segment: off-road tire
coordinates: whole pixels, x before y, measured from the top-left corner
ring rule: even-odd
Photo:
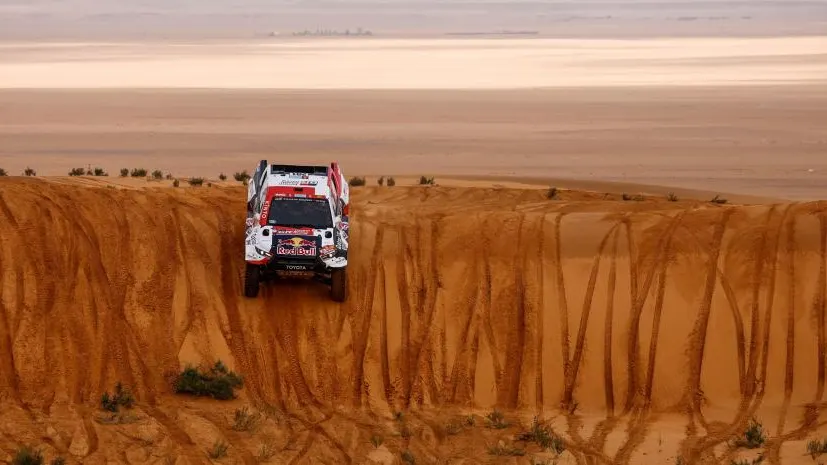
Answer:
[[[244,286],[244,292],[246,297],[251,298],[257,297],[259,290],[261,273],[259,267],[255,265],[246,264]]]
[[[347,295],[347,267],[341,268],[333,269],[331,273],[331,297],[333,301],[340,302],[345,302]]]

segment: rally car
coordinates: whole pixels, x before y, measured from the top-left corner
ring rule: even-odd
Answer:
[[[257,297],[261,282],[282,277],[297,277],[314,278],[328,284],[333,301],[342,302],[346,299],[347,289],[349,191],[347,183],[337,163],[323,166],[268,164],[267,160],[261,160],[248,185],[245,249],[246,257],[244,292],[247,297]]]

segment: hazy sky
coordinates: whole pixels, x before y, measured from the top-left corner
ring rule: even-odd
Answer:
[[[271,31],[289,33],[297,30],[322,28],[343,29],[367,28],[378,34],[462,32],[505,29],[527,29],[550,35],[673,34],[771,34],[827,32],[827,0],[796,1],[734,0],[562,0],[540,1],[507,0],[123,0],[0,0],[0,38],[97,37],[129,35],[146,36],[185,36],[248,37],[265,35]]]

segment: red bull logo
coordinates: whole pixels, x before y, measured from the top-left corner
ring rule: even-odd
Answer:
[[[317,252],[316,242],[299,237],[293,237],[288,239],[279,239],[277,243],[277,248],[276,253],[279,255],[306,256],[315,256]]]

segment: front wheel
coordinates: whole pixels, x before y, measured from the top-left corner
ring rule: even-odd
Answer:
[[[332,270],[331,275],[331,299],[337,302],[343,302],[346,300],[347,292],[347,271],[345,267]]]
[[[245,296],[251,298],[257,297],[259,291],[260,279],[260,270],[258,266],[249,264],[246,263],[244,288]]]

